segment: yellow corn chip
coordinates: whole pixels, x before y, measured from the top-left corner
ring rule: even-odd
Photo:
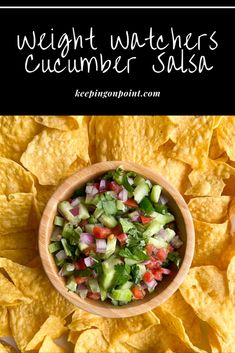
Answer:
[[[208,159],[204,161],[203,165],[193,170],[189,175],[189,179],[192,185],[185,193],[185,195],[200,196],[214,196],[212,197],[220,196],[222,193],[225,185],[222,179],[228,179],[231,175],[235,175],[235,169],[229,165],[223,162],[217,160],[215,161]]]
[[[25,231],[14,233],[7,234],[3,235],[0,236],[0,251],[5,250],[26,249],[37,249],[38,237],[37,231],[31,230],[33,231]]]
[[[9,324],[8,314],[8,310],[7,307],[0,306],[0,337],[6,336],[10,336],[11,334]]]
[[[54,128],[56,129],[65,131],[73,129],[77,129],[79,126],[77,118],[69,116],[35,116],[35,121],[38,123],[50,128]]]
[[[210,343],[211,351],[213,353],[231,353],[235,352],[235,339],[233,335],[229,341],[224,341],[222,337],[220,337],[211,327],[210,330],[208,332],[208,338]]]
[[[71,165],[67,171],[66,172],[64,176],[64,178],[66,178],[70,176],[75,173],[81,169],[86,167],[91,164],[89,162],[85,162],[85,161],[79,158],[77,158]]]
[[[79,336],[75,346],[74,352],[77,353],[85,353],[83,352],[90,353],[94,353],[98,352],[101,353],[105,353],[107,352],[108,344],[104,338],[101,331],[98,329],[90,329],[85,331]]]
[[[217,133],[219,145],[222,150],[224,150],[232,161],[235,161],[235,116],[226,116],[222,121],[217,130]]]
[[[29,249],[3,249],[5,250],[0,250],[0,257],[6,258],[18,263],[24,265],[28,264],[33,258],[35,258],[38,253],[37,250]]]
[[[224,152],[223,149],[221,149],[219,145],[217,133],[217,129],[216,128],[213,132],[211,141],[210,145],[209,154],[209,158],[214,159],[216,159],[220,157],[223,153]]]
[[[229,179],[225,180],[225,186],[223,190],[223,195],[235,196],[235,176],[233,175],[231,175]]]
[[[15,161],[19,161],[22,154],[25,150],[28,144],[33,138],[37,134],[41,131],[42,127],[36,123],[33,117],[17,116],[0,116],[0,156],[11,159]]]
[[[0,352],[3,353],[17,353],[17,352],[14,347],[5,342],[6,341],[0,340]]]
[[[220,197],[199,197],[191,199],[188,205],[192,215],[195,220],[211,223],[221,223],[225,221],[228,216],[228,207],[231,200],[232,199],[228,196],[224,196]]]
[[[50,315],[47,319],[42,325],[39,330],[28,344],[26,348],[27,352],[28,351],[36,349],[39,349],[40,346],[45,337],[48,336],[52,339],[54,339],[58,338],[63,335],[66,331],[68,329],[64,326],[66,321],[62,319],[53,315]]]
[[[64,176],[71,165],[78,157],[87,162],[89,162],[88,147],[88,136],[87,127],[84,123],[79,129],[68,131],[62,131],[54,129],[45,129],[31,141],[21,158],[21,162],[25,168],[29,170],[37,177],[40,184],[43,185],[56,185]]]
[[[79,336],[80,335],[82,331],[69,331],[68,337],[67,341],[70,342],[75,345]]]
[[[0,271],[0,305],[3,306],[10,306],[17,305],[21,303],[29,303],[32,301],[31,300],[23,295],[21,291],[16,288],[12,282],[10,282]]]
[[[202,320],[207,322],[225,341],[229,341],[233,335],[235,328],[235,307],[233,304],[228,292],[226,274],[214,266],[203,266],[190,269],[189,273],[180,288],[181,293],[184,298]]]
[[[7,196],[3,195],[0,195],[0,234],[5,234],[14,232],[19,231],[23,231],[27,230],[34,229],[38,226],[38,222],[37,215],[34,203],[34,195],[30,193],[17,193],[15,194],[11,194]]]
[[[235,256],[233,257],[232,257],[228,266],[227,271],[227,275],[229,291],[231,298],[235,305]]]
[[[189,164],[193,167],[197,167],[200,165],[202,165],[203,159],[208,157],[210,143],[213,131],[214,117],[195,117],[193,121],[186,128],[182,133],[179,138],[176,145],[173,149],[169,154],[170,157],[178,159],[184,162]]]
[[[193,259],[192,266],[211,265],[215,265],[220,268],[225,264],[221,261],[224,256],[224,252],[230,244],[232,239],[228,229],[228,221],[221,224],[215,224],[198,221],[194,219],[195,233],[195,251]]]
[[[54,343],[50,336],[46,336],[40,349],[39,348],[39,353],[66,353],[66,351],[60,346]]]
[[[175,143],[177,143],[178,140],[181,135],[190,124],[192,124],[195,118],[195,116],[168,116],[171,122],[175,124],[175,127],[170,136],[171,140]]]
[[[169,140],[170,135],[174,128],[174,125],[167,117],[159,116],[98,116],[92,118],[92,136],[89,134],[89,138],[93,139],[93,148],[96,152],[96,157],[97,161],[116,160],[127,160],[142,164],[146,164],[147,161],[152,159],[159,146],[163,144]]]
[[[42,214],[45,207],[48,201],[52,195],[55,191],[57,187],[58,186],[50,185],[40,185],[37,181],[35,185],[37,192],[36,199],[36,203],[39,210],[40,214]]]

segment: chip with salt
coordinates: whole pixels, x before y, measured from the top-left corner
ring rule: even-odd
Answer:
[[[6,336],[10,336],[11,334],[9,324],[8,311],[7,307],[0,306],[0,337]]]
[[[50,315],[47,319],[42,325],[39,330],[34,336],[28,344],[26,348],[26,351],[34,350],[39,348],[45,337],[48,336],[52,339],[54,339],[58,338],[64,334],[67,330],[65,326],[65,320],[62,319],[53,315]]]
[[[235,116],[228,116],[224,117],[221,123],[218,127],[217,132],[218,141],[220,148],[226,152],[229,158],[233,161],[235,161]]]
[[[89,162],[88,146],[88,136],[87,125],[83,124],[79,129],[68,131],[62,131],[48,128],[44,130],[31,141],[21,158],[21,162],[26,169],[27,169],[38,178],[39,183],[42,185],[56,185],[64,176],[71,165],[78,157],[87,162]]]
[[[35,258],[38,253],[36,249],[35,250],[31,249],[3,249],[5,250],[0,250],[0,257],[6,258],[23,265],[27,265],[33,258]]]
[[[219,160],[215,160],[205,159],[203,165],[199,167],[194,169],[188,176],[192,186],[186,190],[185,195],[200,196],[212,196],[214,197],[221,196],[223,189],[225,185],[222,179],[228,179],[231,175],[235,175],[235,169],[229,165]]]
[[[34,195],[31,193],[17,193],[15,194],[11,194],[7,196],[3,195],[0,195],[0,234],[6,234],[19,231],[23,231],[27,230],[36,229],[38,225],[38,215],[36,209],[35,210]]]
[[[189,273],[180,288],[181,293],[184,298],[193,309],[200,319],[207,322],[225,341],[229,341],[234,334],[235,328],[235,307],[229,295],[227,283],[226,273],[221,271],[216,266],[201,266],[190,269]]]
[[[195,117],[191,124],[188,124],[185,129],[181,134],[176,144],[173,148],[169,155],[170,157],[175,158],[187,163],[193,167],[197,167],[203,164],[203,159],[208,157],[210,143],[213,131],[214,119],[213,117],[203,116],[205,117]]]
[[[38,123],[50,128],[54,128],[59,130],[68,131],[66,130],[76,129],[79,127],[77,119],[73,117],[69,116],[35,116],[35,121]]]
[[[94,329],[89,329],[85,331],[79,336],[75,346],[74,352],[77,353],[85,353],[83,352],[89,353],[93,353],[97,352],[101,353],[105,353],[107,352],[108,344],[105,339],[102,333],[99,329],[93,328]]]
[[[228,227],[228,220],[221,224],[216,224],[203,222],[194,220],[195,234],[195,251],[193,259],[192,266],[211,265],[215,265],[220,268],[223,268],[225,264],[221,261],[224,256],[224,251],[231,245],[232,239]]]
[[[41,353],[66,353],[65,349],[58,345],[52,340],[50,336],[46,336],[41,347],[40,348],[38,352]]]
[[[0,272],[0,305],[9,307],[11,306],[18,305],[21,303],[30,303],[31,299],[24,296],[22,292]]]
[[[0,235],[0,251],[5,250],[26,249],[37,249],[38,235],[36,230],[31,230],[33,231],[25,231],[13,233],[6,234],[4,235]]]
[[[228,217],[228,209],[231,198],[228,196],[223,196],[219,197],[200,197],[194,198],[190,200],[188,206],[193,217],[195,220],[211,223],[221,223],[225,221]]]
[[[34,117],[28,116],[0,116],[0,156],[11,159],[18,162],[22,154],[26,149],[28,144],[33,138],[37,134],[42,130],[42,126],[41,126],[35,122]]]

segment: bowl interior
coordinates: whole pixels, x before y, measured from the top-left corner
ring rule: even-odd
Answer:
[[[40,225],[39,234],[39,248],[40,254],[44,268],[50,280],[56,289],[71,302],[85,310],[95,314],[110,317],[125,317],[140,314],[149,310],[159,305],[170,297],[177,289],[182,282],[190,267],[193,255],[194,247],[194,231],[192,219],[186,203],[178,192],[166,180],[149,169],[127,162],[119,161],[121,162],[106,162],[95,164],[76,173],[70,177],[58,188],[49,201],[44,211]],[[48,246],[53,228],[53,224],[54,218],[57,212],[57,206],[60,201],[68,199],[75,190],[89,181],[94,180],[109,170],[115,170],[120,164],[127,170],[135,171],[147,178],[154,183],[160,184],[164,189],[163,193],[167,197],[170,211],[174,214],[179,234],[184,243],[178,250],[182,258],[180,269],[173,271],[172,276],[166,276],[163,281],[159,283],[154,292],[145,296],[144,300],[132,302],[125,306],[116,307],[107,302],[96,301],[89,299],[81,299],[77,294],[67,291],[63,277],[58,276],[58,269],[54,261],[53,257],[48,250]]]

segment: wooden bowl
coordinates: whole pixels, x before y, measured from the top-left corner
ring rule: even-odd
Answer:
[[[88,312],[106,317],[115,318],[128,317],[144,313],[158,306],[168,299],[179,287],[183,281],[190,267],[193,258],[195,238],[194,229],[192,218],[186,203],[178,191],[167,181],[161,176],[149,169],[129,162],[119,161],[109,161],[95,164],[79,171],[64,181],[58,188],[49,200],[44,211],[41,221],[39,231],[39,250],[43,266],[49,279],[56,289],[68,300],[75,305]],[[166,276],[163,281],[159,283],[156,289],[153,293],[147,295],[143,300],[135,301],[123,306],[118,307],[109,303],[80,298],[76,293],[69,292],[65,286],[64,278],[57,275],[58,269],[54,261],[53,257],[48,250],[48,246],[53,227],[54,218],[57,212],[57,206],[60,201],[69,199],[74,190],[82,186],[93,179],[95,179],[108,171],[116,169],[121,164],[125,170],[133,171],[147,178],[154,183],[160,184],[163,188],[163,192],[169,200],[169,206],[170,210],[175,216],[176,221],[180,236],[184,243],[182,247],[178,250],[182,257],[181,268],[170,276]]]

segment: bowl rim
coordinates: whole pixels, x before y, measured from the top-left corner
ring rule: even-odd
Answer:
[[[58,292],[74,305],[93,314],[111,318],[120,318],[133,316],[142,314],[158,306],[168,299],[179,287],[188,273],[193,259],[195,243],[195,232],[192,217],[186,202],[181,195],[165,178],[148,167],[144,167],[134,163],[126,161],[107,161],[93,164],[80,170],[64,180],[62,184],[57,188],[48,201],[45,208],[40,221],[38,242],[39,252],[43,267],[46,274],[52,284]],[[88,299],[82,300],[77,294],[67,290],[64,284],[59,281],[59,277],[55,270],[56,266],[54,262],[53,255],[49,253],[47,238],[50,239],[48,235],[49,229],[48,229],[51,224],[51,209],[56,206],[56,210],[58,202],[66,199],[60,196],[68,192],[68,188],[71,192],[76,189],[76,185],[81,183],[81,178],[87,179],[84,184],[93,178],[95,173],[101,175],[109,170],[113,170],[121,165],[127,170],[134,171],[160,184],[171,196],[174,201],[177,205],[184,221],[186,235],[187,239],[184,257],[179,270],[173,279],[165,289],[146,302],[138,301],[138,305],[131,307],[127,304],[126,306],[112,307],[104,302],[102,307],[97,305],[95,300]]]

